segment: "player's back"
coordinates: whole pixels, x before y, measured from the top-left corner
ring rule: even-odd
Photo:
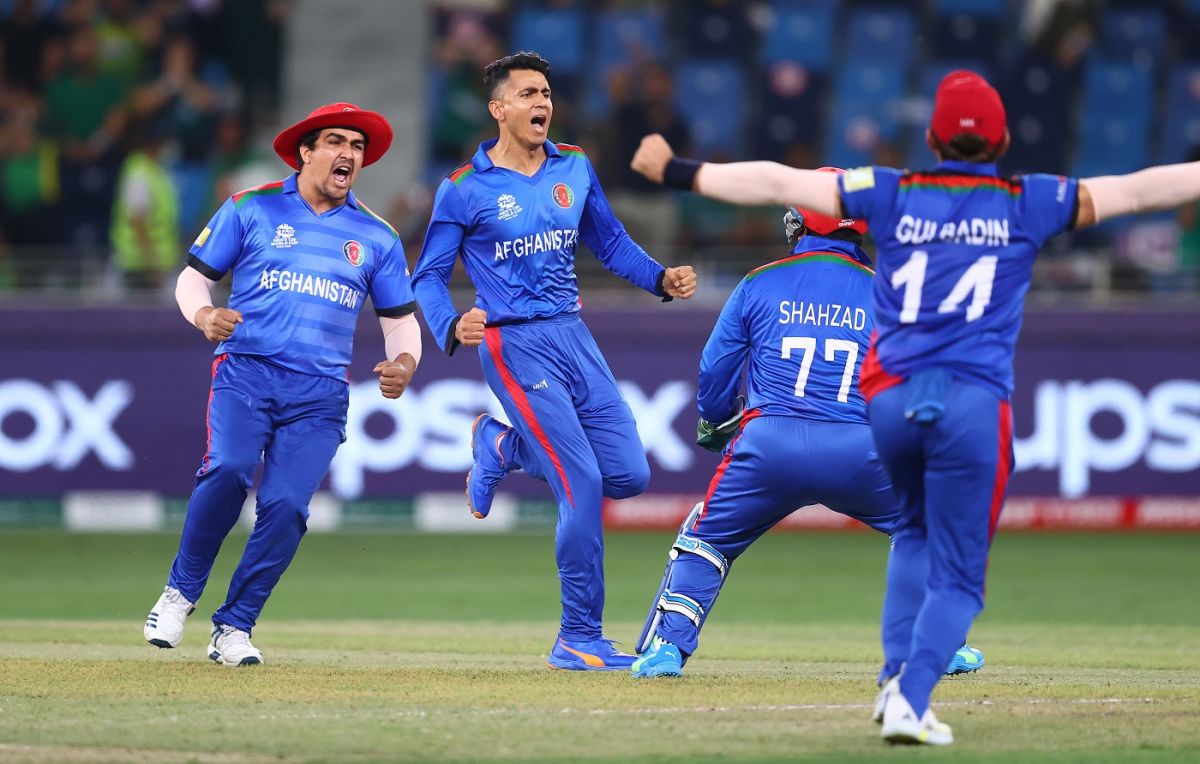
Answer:
[[[802,237],[790,257],[763,266],[749,273],[741,285],[741,318],[751,345],[747,373],[747,406],[764,413],[835,422],[865,422],[865,404],[857,385],[857,372],[866,353],[872,326],[870,307],[873,272],[863,251],[848,242],[816,236]]]
[[[938,367],[985,386],[1006,399],[1012,387],[1012,360],[1020,327],[1023,304],[1038,249],[1051,236],[1066,229],[1074,215],[1075,181],[1058,176],[1030,175],[1006,179],[996,177],[994,165],[944,161],[935,172],[903,173],[882,167],[851,171],[843,181],[843,201],[849,212],[868,218],[878,249],[874,312],[878,333],[874,351],[883,372],[900,379],[924,368]],[[873,371],[864,383],[872,388]]]

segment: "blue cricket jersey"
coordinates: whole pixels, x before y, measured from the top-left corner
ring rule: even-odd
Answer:
[[[545,142],[546,161],[532,177],[493,164],[486,151],[497,143],[495,138],[480,145],[472,160],[451,173],[439,186],[424,244],[413,274],[413,288],[434,337],[449,354],[458,344],[452,333],[458,316],[447,288],[456,261],[461,255],[467,274],[477,290],[475,305],[485,311],[490,326],[577,313],[581,307],[573,260],[581,237],[608,270],[659,296],[664,268],[633,241],[613,214],[589,160],[577,146]]]
[[[751,271],[734,290],[724,307],[702,353],[697,401],[701,416],[711,422],[723,421],[732,414],[744,367],[746,372],[747,407],[768,415],[783,415],[823,421],[866,423],[865,403],[857,385],[858,370],[866,354],[872,326],[870,307],[873,274],[867,254],[850,242],[810,235],[801,237],[789,257]]]
[[[319,215],[300,197],[295,173],[287,179],[236,193],[222,205],[192,246],[186,263],[215,281],[232,269],[233,281],[228,307],[242,312],[244,323],[237,325],[230,338],[220,343],[214,352],[259,356],[292,371],[345,380],[358,313],[369,294],[379,316],[398,317],[416,309],[403,248],[396,231],[349,192],[346,203]]]
[[[1010,396],[1013,383],[1012,361],[1036,251],[1050,238],[1074,225],[1078,201],[1076,179],[1049,175],[1027,175],[1001,180],[994,164],[942,161],[934,172],[903,172],[889,168],[867,167],[849,171],[840,177],[841,197],[845,216],[867,219],[878,248],[873,310],[878,333],[861,377],[868,397],[921,369],[939,367],[991,390],[1004,400]]]

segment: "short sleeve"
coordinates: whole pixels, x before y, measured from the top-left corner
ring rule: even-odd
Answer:
[[[190,256],[186,262],[212,280],[219,280],[232,268],[243,248],[243,227],[234,201],[231,197],[224,203],[198,236],[189,249]]]
[[[373,277],[370,287],[370,294],[377,315],[381,317],[398,317],[415,311],[416,303],[402,243],[398,237],[384,256]]]
[[[871,228],[881,227],[892,217],[895,206],[901,172],[892,168],[878,167],[861,167],[848,170],[839,177],[839,186],[843,212],[846,217],[866,220]]]
[[[1022,176],[1022,195],[1019,203],[1022,223],[1039,248],[1052,237],[1071,228],[1075,222],[1078,206],[1078,179],[1058,175],[1035,174]]]

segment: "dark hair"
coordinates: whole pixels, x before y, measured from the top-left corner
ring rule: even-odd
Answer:
[[[528,51],[524,51],[501,58],[485,66],[483,80],[489,98],[494,98],[498,87],[507,80],[511,71],[516,70],[532,70],[540,73],[548,78],[550,67],[549,62],[536,53]]]
[[[1000,144],[990,146],[984,137],[975,134],[963,133],[954,137],[948,142],[943,141],[934,134],[933,138],[936,148],[943,159],[979,163],[990,163],[996,160],[1000,152]]]
[[[304,163],[300,150],[301,147],[306,147],[311,151],[315,149],[315,145],[322,132],[327,129],[342,129],[353,130],[356,132],[361,132],[359,128],[347,126],[338,126],[334,125],[315,129],[303,135],[297,147],[297,165],[303,165]],[[369,144],[369,136],[363,133],[364,145]]]
[[[863,235],[856,231],[850,228],[845,228],[822,234],[813,233],[824,238],[839,240],[851,243],[858,247],[862,247],[864,239]],[[805,231],[808,232],[807,226]]]

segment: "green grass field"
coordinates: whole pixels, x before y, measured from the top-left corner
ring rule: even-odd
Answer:
[[[255,669],[220,668],[203,658],[209,615],[220,601],[244,537],[232,537],[179,650],[157,650],[142,642],[141,623],[159,591],[178,539],[173,535],[76,535],[46,531],[2,531],[0,540],[0,762],[281,762],[414,760],[601,761],[871,761],[933,757],[993,761],[1197,761],[1200,753],[1200,535],[1001,535],[993,549],[988,607],[971,636],[990,661],[982,673],[943,682],[934,698],[941,719],[954,725],[958,743],[944,750],[888,749],[868,719],[879,655],[877,628],[886,542],[872,533],[767,536],[738,562],[684,679],[636,681],[625,675],[548,672],[542,660],[555,635],[559,608],[550,537],[537,535],[477,537],[394,534],[309,536],[253,634],[268,663]],[[661,573],[670,534],[609,534],[607,555],[609,636],[632,643]]]

